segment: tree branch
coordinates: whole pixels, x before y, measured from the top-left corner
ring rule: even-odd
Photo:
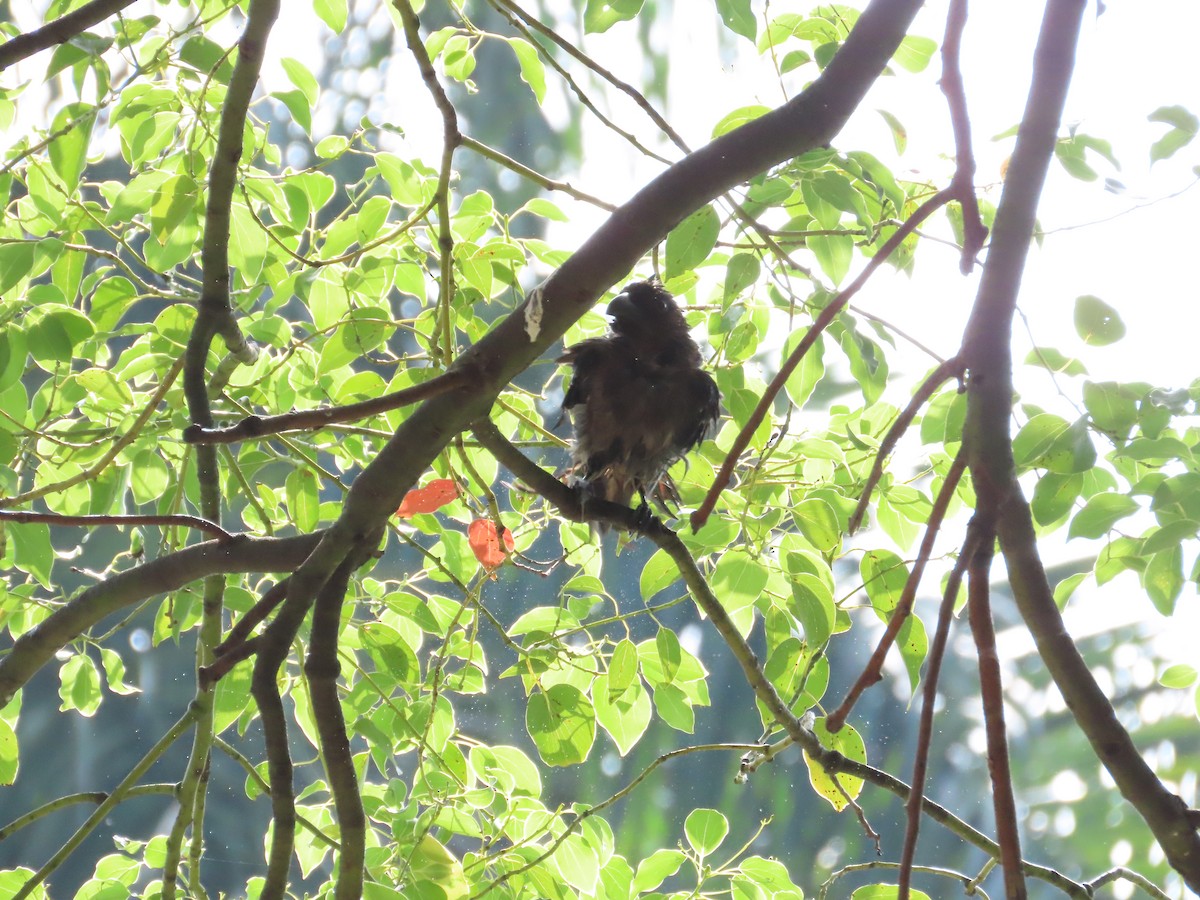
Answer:
[[[69,13],[32,31],[19,35],[0,45],[0,71],[17,62],[50,47],[67,42],[79,34],[130,5],[134,0],[92,0]]]
[[[308,557],[323,535],[319,534],[286,538],[260,538],[238,537],[231,541],[210,541],[194,545],[116,574],[76,595],[46,619],[17,638],[8,654],[0,658],[0,707],[5,706],[25,683],[63,647],[106,616],[151,597],[176,590],[191,582],[211,574],[291,571]]]
[[[1182,799],[1165,787],[1137,750],[1065,628],[1039,556],[1030,510],[1016,479],[1009,428],[1013,396],[1011,342],[1012,323],[1021,277],[1035,225],[1037,205],[1053,152],[1074,61],[1075,47],[1086,2],[1082,0],[1049,0],[1035,56],[1034,76],[999,208],[975,306],[967,326],[963,352],[970,374],[965,440],[971,451],[970,466],[981,509],[992,509],[1016,604],[1050,673],[1073,715],[1124,797],[1137,809],[1162,847],[1168,861],[1193,890],[1200,891],[1200,840]]]

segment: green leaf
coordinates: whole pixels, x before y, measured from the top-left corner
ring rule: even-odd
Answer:
[[[887,884],[876,884],[859,887],[850,895],[850,900],[896,900],[900,895],[898,886]],[[909,896],[910,900],[929,900],[929,895],[917,889],[910,889]]]
[[[518,37],[511,37],[506,39],[512,48],[519,64],[522,79],[531,89],[539,106],[544,102],[546,92],[545,67],[536,49],[530,42]]]
[[[876,112],[883,118],[889,129],[892,136],[894,146],[897,154],[902,155],[905,151],[907,144],[907,130],[901,121],[887,110],[877,109]]]
[[[1099,538],[1106,534],[1118,520],[1130,515],[1139,509],[1138,503],[1131,497],[1123,494],[1109,493],[1102,493],[1091,498],[1080,512],[1073,517],[1068,532],[1068,538],[1080,537],[1089,538]]]
[[[592,895],[599,879],[599,860],[596,853],[579,834],[570,834],[558,847],[552,858],[554,865],[565,882],[586,895]]]
[[[1035,521],[1041,525],[1048,525],[1064,517],[1072,508],[1083,486],[1083,476],[1079,474],[1063,475],[1047,472],[1036,484],[1031,501],[1031,508]]]
[[[753,605],[767,584],[768,572],[763,562],[740,549],[733,549],[726,552],[718,561],[710,581],[714,593],[743,635],[748,633],[753,620]]]
[[[660,717],[665,723],[676,730],[690,734],[695,730],[695,715],[691,699],[682,688],[673,684],[656,684],[654,688],[653,703]]]
[[[648,693],[640,682],[634,682],[622,691],[614,691],[611,675],[599,675],[593,684],[592,697],[597,721],[614,740],[622,757],[627,755],[646,732],[652,717],[652,707]]]
[[[13,523],[5,526],[6,533],[13,546],[15,564],[18,569],[31,575],[48,590],[51,586],[51,571],[55,557],[50,537],[49,525],[42,523],[19,524]]]
[[[686,218],[668,234],[666,241],[664,277],[669,281],[695,268],[706,260],[715,246],[720,230],[719,216],[711,205],[706,205]]]
[[[1040,413],[1029,420],[1013,439],[1014,460],[1019,471],[1036,467],[1045,468],[1058,474],[1070,474],[1088,471],[1096,462],[1096,452],[1090,436],[1086,417],[1071,423],[1054,414]]]
[[[657,632],[655,642],[662,673],[662,684],[670,684],[674,679],[682,660],[681,649],[678,639],[674,632],[666,628],[660,627]]]
[[[6,721],[0,720],[0,785],[11,785],[15,782],[19,768],[18,740],[15,731]]]
[[[1163,123],[1171,126],[1169,131],[1152,145],[1150,153],[1151,163],[1168,158],[1194,139],[1200,126],[1200,119],[1182,106],[1175,105],[1160,107],[1148,116],[1149,121]]]
[[[291,82],[303,93],[309,107],[315,107],[319,97],[319,84],[316,78],[308,68],[299,60],[289,57],[284,57],[281,61],[281,65]]]
[[[730,31],[754,41],[757,34],[757,22],[749,0],[715,0],[718,11],[725,25]]]
[[[314,10],[334,34],[341,34],[345,29],[348,17],[348,0],[314,0]]]
[[[1189,687],[1197,681],[1198,675],[1196,667],[1185,664],[1176,664],[1166,668],[1159,678],[1159,683],[1166,688],[1181,689]]]
[[[85,653],[76,653],[69,658],[60,669],[60,696],[62,700],[60,710],[65,711],[75,709],[86,717],[92,716],[98,709],[101,702],[100,679],[94,663]]]
[[[682,850],[665,848],[657,850],[638,864],[633,883],[633,889],[636,895],[655,889],[667,878],[677,873],[686,857]]]
[[[886,550],[872,550],[865,553],[860,562],[860,576],[872,606],[883,622],[887,622],[898,603],[909,575],[908,567],[897,554]]]
[[[409,643],[405,641],[398,630],[383,622],[366,622],[358,629],[363,646],[371,656],[379,672],[386,673],[393,682],[409,693],[421,683],[421,673],[419,663],[416,655]]]
[[[751,253],[736,253],[730,259],[727,265],[723,294],[723,306],[727,308],[733,299],[741,295],[744,290],[757,282],[761,269],[761,265],[758,257]]]
[[[836,812],[842,811],[848,804],[847,796],[851,799],[856,798],[861,791],[863,783],[861,779],[843,774],[830,775],[823,766],[813,761],[806,752],[804,758],[809,771],[810,782],[818,795],[824,798]],[[864,741],[852,726],[845,725],[835,734],[829,733],[823,717],[815,722],[814,731],[824,747],[838,751],[851,760],[865,763],[867,758]]]
[[[637,646],[627,638],[621,641],[614,649],[610,660],[608,672],[609,686],[610,691],[621,693],[629,687],[637,676],[638,666],[638,655]]]
[[[1083,393],[1084,402],[1095,427],[1123,441],[1138,422],[1137,393],[1129,388],[1114,382],[1105,382],[1099,383],[1085,382]]]
[[[108,648],[100,647],[101,662],[104,668],[107,684],[110,690],[119,695],[126,695],[140,693],[140,689],[125,683],[125,665],[119,654]]]
[[[74,193],[87,162],[87,151],[94,121],[93,108],[83,103],[71,103],[59,110],[54,119],[52,129],[57,135],[49,144],[48,151],[52,166],[62,180],[68,194]]]
[[[1056,349],[1045,347],[1035,347],[1026,357],[1024,361],[1026,365],[1038,366],[1059,374],[1070,376],[1087,374],[1087,370],[1083,363],[1077,359],[1066,356]]]
[[[309,99],[303,91],[298,90],[272,92],[271,96],[281,101],[291,114],[294,121],[307,133],[311,133],[312,125],[312,109]]]
[[[606,31],[618,22],[625,21],[635,18],[641,10],[644,0],[587,0],[584,12],[584,27],[585,33],[601,33]]]
[[[1087,578],[1089,573],[1083,572],[1071,575],[1059,581],[1055,587],[1053,592],[1055,603],[1059,610],[1063,610],[1072,595],[1079,585]]]
[[[27,276],[32,268],[35,254],[35,246],[33,242],[20,241],[14,243],[0,244],[0,295],[5,294],[20,281]]]
[[[537,747],[542,760],[552,766],[567,766],[584,762],[595,739],[596,718],[593,705],[575,685],[560,683],[530,695],[526,713],[526,726]]]
[[[1076,331],[1085,342],[1093,346],[1105,346],[1113,343],[1124,337],[1126,329],[1117,311],[1096,296],[1084,295],[1077,298],[1075,305],[1074,318]]]
[[[1182,547],[1178,544],[1154,554],[1150,559],[1142,578],[1143,586],[1156,609],[1164,616],[1173,616],[1176,602],[1182,591],[1184,580]]]
[[[793,517],[801,532],[810,543],[823,553],[831,552],[841,541],[841,527],[836,512],[824,499],[814,498],[800,502],[793,511]]]
[[[836,234],[837,235],[813,235],[808,238],[807,245],[814,254],[822,270],[834,285],[839,285],[848,273],[853,256],[854,245],[852,236]]]
[[[823,646],[832,634],[836,614],[836,610],[833,596],[827,585],[815,575],[804,572],[796,574],[792,577],[792,590],[793,612],[802,625],[804,636],[811,646],[818,647]]]
[[[701,859],[718,849],[729,832],[729,824],[727,818],[717,810],[704,808],[693,809],[685,819],[684,830],[689,844]]]
[[[919,36],[908,35],[902,41],[893,58],[902,67],[908,71],[914,73],[923,71],[928,65],[933,54],[937,49],[937,42],[930,38]]]
[[[662,550],[657,550],[647,561],[640,576],[639,585],[642,598],[648,602],[661,591],[669,587],[680,579],[678,565]]]
[[[425,834],[409,857],[407,865],[414,880],[436,886],[439,896],[447,900],[466,900],[471,891],[460,861],[447,847],[429,834]],[[385,895],[377,894],[371,898],[364,886],[363,900],[391,900]],[[390,896],[402,897],[398,891]]]
[[[762,105],[752,105],[736,109],[722,117],[714,126],[711,137],[715,138],[732,131],[748,122],[760,117],[771,111],[770,107]]]

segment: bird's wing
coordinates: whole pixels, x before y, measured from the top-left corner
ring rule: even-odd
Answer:
[[[706,372],[697,369],[690,371],[687,386],[687,394],[685,408],[690,412],[677,434],[677,442],[682,456],[715,433],[720,415],[720,394],[714,379]]]
[[[587,403],[593,384],[595,372],[602,363],[609,340],[602,338],[593,338],[581,342],[570,347],[557,359],[557,363],[570,365],[573,369],[571,379],[562,403],[562,408],[567,411],[578,405]]]

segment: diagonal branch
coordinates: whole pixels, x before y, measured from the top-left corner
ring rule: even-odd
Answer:
[[[960,358],[955,357],[940,364],[921,384],[906,407],[890,428],[876,453],[872,469],[864,486],[857,505],[849,520],[847,530],[850,535],[856,532],[864,517],[874,488],[882,478],[884,463],[919,411],[941,385],[951,378],[959,379],[961,387],[963,375],[963,365]]]
[[[78,8],[43,26],[15,37],[0,46],[0,72],[15,63],[44,49],[67,42],[89,28],[112,16],[131,4],[134,0],[91,0]]]
[[[710,489],[701,505],[691,515],[691,527],[697,532],[706,523],[716,504],[717,499],[730,482],[735,465],[790,376],[820,335],[835,319],[875,272],[907,238],[934,212],[954,199],[956,195],[951,187],[938,192],[919,206],[889,238],[882,247],[869,261],[854,281],[823,309],[767,387],[745,425],[735,439]]]
[[[5,706],[25,683],[63,647],[108,615],[159,594],[168,593],[209,575],[293,570],[309,556],[321,538],[319,534],[285,538],[251,538],[242,536],[230,541],[209,541],[193,545],[116,574],[76,595],[39,624],[18,637],[7,654],[0,658],[0,707]]]
[[[960,450],[945,479],[929,515],[925,533],[914,564],[883,634],[863,671],[841,704],[827,716],[826,725],[830,732],[839,732],[856,701],[866,689],[882,680],[882,667],[887,654],[911,612],[925,567],[932,554],[935,541],[950,503],[966,466],[966,455]]]

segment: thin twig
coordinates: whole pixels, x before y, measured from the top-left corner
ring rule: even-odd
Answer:
[[[67,515],[52,513],[17,511],[0,511],[0,522],[7,521],[22,523],[44,523],[53,525],[90,527],[104,525],[115,525],[124,527],[149,526],[191,528],[211,535],[220,541],[233,541],[236,536],[213,522],[201,517],[183,514],[167,515],[117,515],[99,514]]]
[[[882,666],[887,653],[894,643],[897,635],[910,614],[927,561],[932,556],[933,546],[951,499],[966,467],[966,454],[959,450],[931,510],[922,542],[915,561],[886,627],[869,661],[841,704],[826,719],[826,726],[831,733],[839,731],[857,700],[866,689],[882,680]]]
[[[714,509],[719,495],[729,484],[738,460],[790,376],[817,339],[873,274],[913,231],[935,211],[956,197],[951,189],[943,189],[920,205],[889,238],[854,281],[823,309],[767,387],[746,424],[738,434],[703,502],[692,514],[690,520],[693,531],[697,531],[704,525]]]
[[[1026,888],[1021,868],[1019,825],[1013,790],[1011,767],[1003,708],[1004,702],[1001,672],[990,602],[989,573],[995,547],[995,534],[987,511],[981,510],[977,517],[982,516],[978,544],[968,562],[968,599],[969,621],[977,651],[987,747],[987,759],[1007,900],[1025,900]]]
[[[933,728],[933,717],[936,705],[937,689],[955,605],[961,583],[979,540],[978,530],[969,527],[967,537],[947,581],[933,638],[928,652],[912,778],[912,792],[906,805],[906,826],[900,862],[898,885],[901,900],[907,900],[921,818],[921,804],[915,800],[923,794],[926,778]]]
[[[860,526],[868,506],[872,492],[882,477],[885,462],[919,411],[941,385],[952,377],[961,380],[963,376],[963,365],[959,357],[954,357],[938,366],[917,389],[909,403],[889,429],[876,453],[872,469],[863,488],[857,505],[849,520],[847,531],[852,535]]]
[[[469,372],[460,369],[438,375],[428,381],[369,400],[346,405],[296,411],[270,416],[248,416],[232,426],[224,428],[190,426],[183,432],[183,441],[194,445],[225,444],[292,431],[316,429],[378,415],[461,387],[469,382]]]

